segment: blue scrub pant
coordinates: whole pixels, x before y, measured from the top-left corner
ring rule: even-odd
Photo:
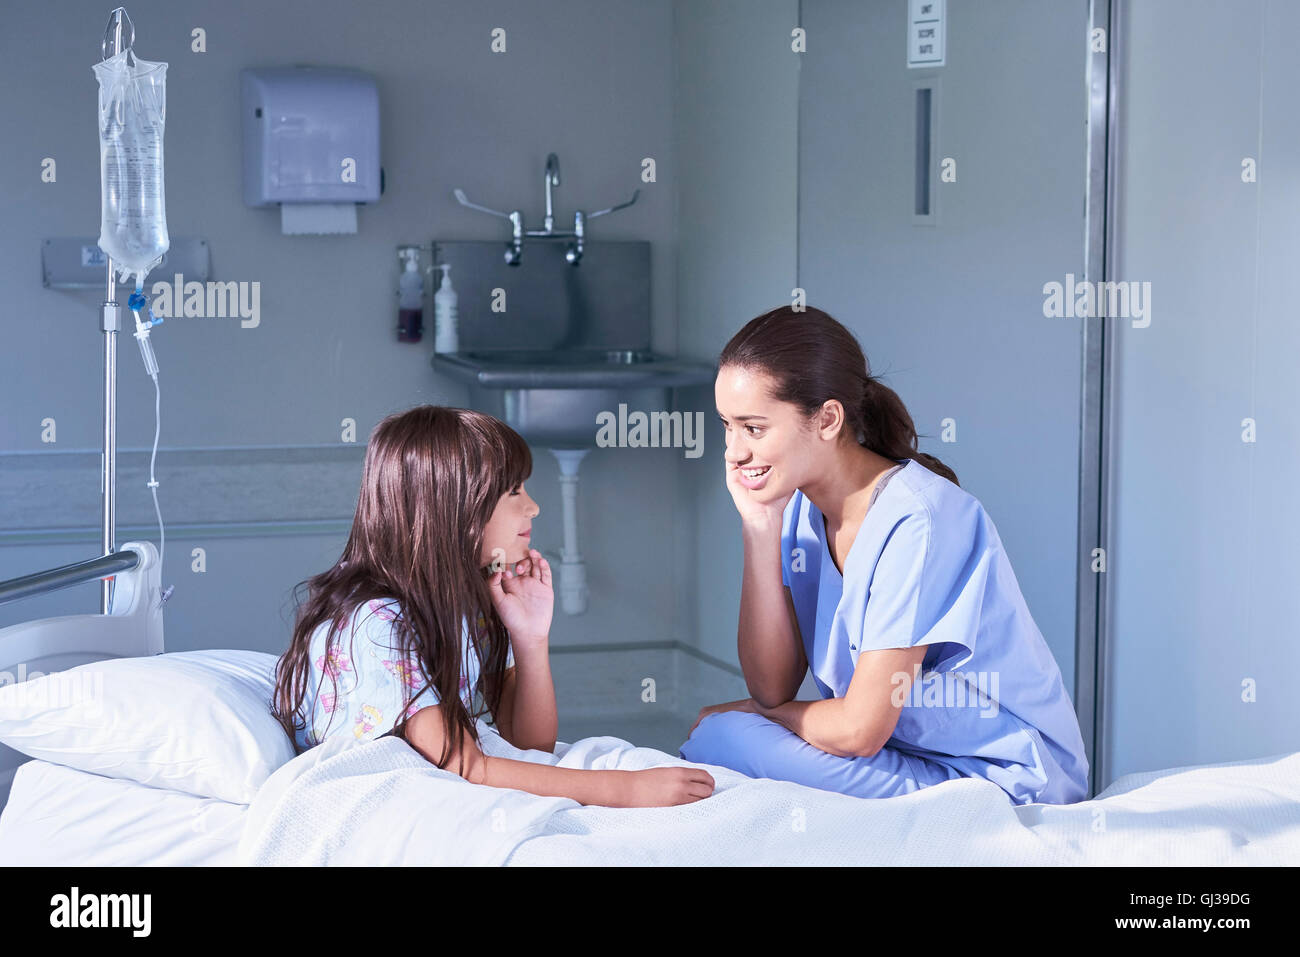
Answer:
[[[885,747],[870,757],[839,757],[818,749],[788,729],[756,713],[733,711],[713,713],[704,718],[679,750],[679,756],[688,762],[726,767],[751,777],[789,781],[815,788],[863,798],[883,798],[905,794],[961,776],[957,771],[925,758]]]

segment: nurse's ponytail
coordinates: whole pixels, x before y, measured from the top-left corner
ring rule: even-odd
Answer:
[[[955,472],[935,457],[916,449],[917,437],[913,422],[900,397],[890,388],[874,377],[866,375],[861,406],[862,436],[858,441],[877,453],[891,459],[911,458],[955,484],[959,484]],[[876,443],[870,440],[876,436]]]
[[[809,306],[800,312],[787,305],[753,319],[729,341],[719,358],[719,367],[732,366],[758,371],[775,380],[773,398],[797,405],[807,416],[816,413],[828,399],[837,399],[844,408],[847,428],[860,444],[879,455],[896,460],[911,459],[958,485],[956,473],[934,456],[917,450],[918,436],[911,417],[897,393],[870,374],[863,351],[851,331],[823,311]]]

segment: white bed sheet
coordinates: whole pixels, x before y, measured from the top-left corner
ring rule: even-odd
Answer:
[[[238,859],[252,865],[744,865],[1240,866],[1300,864],[1300,753],[1124,776],[1094,800],[1071,805],[1013,805],[1000,788],[980,778],[961,778],[893,799],[865,800],[768,779],[751,779],[725,768],[708,767],[718,786],[712,798],[678,807],[623,809],[583,806],[569,800],[471,784],[430,764],[399,738],[354,744],[340,737],[291,760],[271,776],[250,804]],[[633,770],[688,762],[612,737],[589,737],[550,752],[520,751],[480,723],[484,750],[491,755],[573,768]]]
[[[753,781],[726,769],[713,769],[720,788],[712,799],[679,808],[623,810],[576,806],[570,801],[471,785],[428,765],[406,745],[386,739],[359,752],[327,758],[325,747],[281,772],[248,807],[112,779],[37,760],[21,765],[0,820],[0,866],[236,866],[240,864],[473,864],[548,865],[797,863],[1153,865],[1300,865],[1300,753],[1123,776],[1094,800],[1068,806],[1014,806],[975,779],[951,782],[900,798],[868,803],[783,782]],[[561,746],[565,759],[485,740],[491,752],[574,767],[639,767],[686,762],[606,736]],[[350,759],[367,783],[354,805],[306,786],[304,770],[315,760],[321,772]],[[716,838],[730,829],[746,839],[720,847]],[[808,826],[792,832],[792,808]],[[427,813],[442,801],[445,814]]]
[[[236,852],[248,806],[151,787],[78,770],[40,760],[30,760],[18,768],[7,804],[0,816],[0,866],[235,866]]]

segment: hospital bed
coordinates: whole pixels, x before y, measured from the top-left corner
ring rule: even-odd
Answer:
[[[1092,800],[1069,806],[1013,805],[1002,791],[983,779],[957,779],[898,798],[865,800],[710,767],[717,789],[707,800],[672,808],[611,809],[472,784],[436,768],[397,737],[360,742],[344,734],[298,756],[268,711],[275,656],[254,651],[163,652],[156,549],[137,541],[122,547],[110,614],[55,617],[0,629],[0,671],[56,671],[61,690],[18,700],[18,683],[0,689],[0,741],[21,749],[0,748],[0,789],[11,783],[0,819],[0,865],[168,865],[195,866],[300,864],[683,865],[877,864],[942,865],[1283,865],[1300,863],[1300,754],[1127,775]],[[595,737],[558,745],[555,754],[516,750],[486,724],[479,724],[486,753],[571,767],[636,769],[685,761],[614,737]],[[67,695],[68,688],[91,688],[94,673],[105,680],[82,699]],[[86,707],[100,708],[100,723],[86,719]]]

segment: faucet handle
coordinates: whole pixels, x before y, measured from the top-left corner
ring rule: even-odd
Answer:
[[[639,188],[634,191],[630,200],[624,203],[596,212],[586,214],[586,219],[594,218],[625,208],[634,204],[639,194]]]
[[[504,218],[511,219],[511,214],[486,207],[469,201],[461,189],[457,188],[453,191],[456,198],[462,205],[494,215]]]

